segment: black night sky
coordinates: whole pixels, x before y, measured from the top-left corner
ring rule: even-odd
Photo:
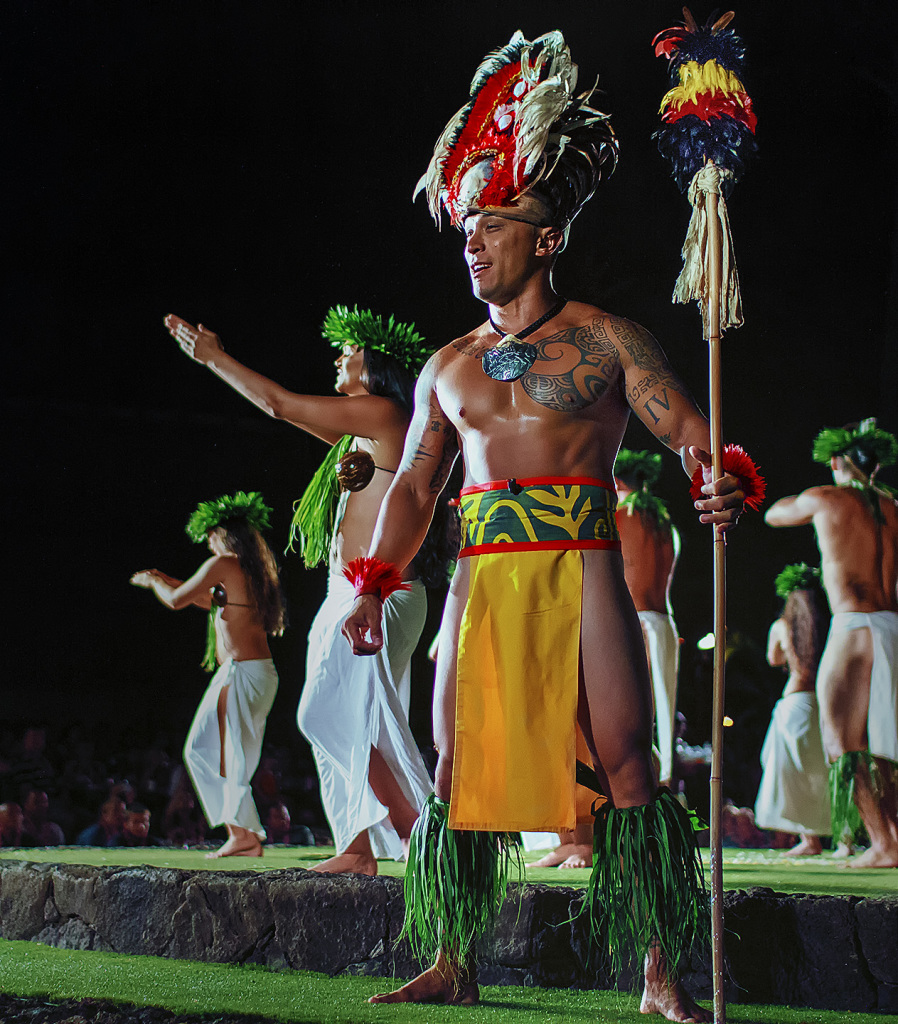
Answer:
[[[161,326],[168,311],[212,327],[236,357],[297,391],[328,393],[333,383],[332,353],[317,329],[330,304],[356,303],[415,322],[432,344],[442,345],[482,320],[484,310],[471,296],[457,232],[435,230],[423,203],[411,205],[412,190],[448,117],[461,105],[479,58],[520,28],[530,38],[557,27],[565,33],[585,87],[597,73],[623,149],[618,170],[578,219],[555,279],[561,292],[630,317],[652,330],[702,405],[707,406],[707,359],[697,309],[669,303],[690,211],[650,138],[668,78],[649,41],[681,16],[678,3],[657,0],[565,2],[303,4],[289,0],[94,3],[22,0],[3,5],[5,340],[2,416],[5,443],[5,719],[174,721],[184,731],[203,686],[201,613],[172,614],[126,582],[133,571],[150,566],[186,576],[204,557],[182,530],[197,501],[237,489],[260,489],[276,510],[274,547],[283,549],[291,508],[323,454],[323,445],[265,417],[181,353]],[[772,498],[827,480],[809,456],[817,429],[869,416],[898,431],[898,302],[896,128],[898,73],[886,22],[892,3],[741,2],[734,24],[750,54],[745,80],[758,112],[760,157],[731,197],[730,211],[747,323],[724,340],[725,435],[746,447],[763,467]],[[786,562],[817,557],[810,530],[773,532],[757,515],[746,516],[728,546],[729,624],[761,643],[778,608],[772,580]],[[694,518],[679,463],[669,454],[661,484],[685,543],[673,603],[687,645],[711,628],[710,539]],[[325,587],[325,571],[306,572],[290,555],[283,560],[293,628],[274,648],[283,679],[270,728],[290,731],[302,682],[305,634]],[[424,725],[431,677],[419,664],[415,712]],[[634,418],[624,444],[639,448],[657,444]]]

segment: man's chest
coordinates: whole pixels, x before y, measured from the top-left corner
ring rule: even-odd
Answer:
[[[588,328],[571,328],[532,343],[534,358],[532,365],[516,381],[497,381],[488,376],[483,365],[483,354],[490,346],[468,345],[456,351],[440,380],[441,405],[451,416],[468,422],[488,412],[495,416],[518,416],[537,417],[543,414],[585,414],[610,396],[619,397],[621,373],[620,360],[616,349],[610,342],[601,340]]]

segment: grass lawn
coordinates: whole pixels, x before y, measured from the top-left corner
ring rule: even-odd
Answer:
[[[898,898],[898,872],[894,869],[855,870],[827,854],[814,858],[784,858],[779,851],[751,849],[724,849],[724,888],[731,889],[766,886],[783,893],[835,894]],[[241,870],[262,871],[282,868],[309,867],[335,853],[330,847],[269,847],[263,858],[234,857],[216,860],[205,860],[205,851],[161,848],[131,849],[104,849],[74,847],[26,850],[2,849],[0,857],[44,862],[126,866],[140,864],[189,870]],[[590,871],[550,868],[528,868],[527,881],[570,886],[586,886]],[[405,864],[380,860],[379,869],[383,875],[402,877]],[[540,852],[525,854],[525,860],[539,859]],[[705,849],[703,859],[708,875],[710,859]]]
[[[306,972],[276,972],[255,968],[103,953],[57,950],[37,943],[0,941],[0,975],[4,991],[19,995],[66,999],[99,998],[146,1006],[160,1006],[177,1013],[256,1014],[276,1021],[321,1024],[519,1024],[642,1024],[651,1019],[639,1014],[637,999],[608,992],[508,987],[483,988],[481,1005],[476,1007],[408,1006],[371,1006],[365,1002],[369,995],[392,988],[390,980],[355,977],[332,977]],[[730,1004],[726,1012],[730,1024],[845,1024],[897,1024],[895,1015],[862,1014]]]

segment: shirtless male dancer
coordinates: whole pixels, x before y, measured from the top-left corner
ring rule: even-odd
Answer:
[[[388,638],[383,655],[364,665],[350,656],[339,630],[353,599],[353,590],[341,574],[344,564],[367,553],[379,507],[401,457],[413,401],[414,376],[427,354],[414,327],[340,305],[327,313],[322,334],[339,351],[334,396],[296,394],[243,365],[225,351],[217,334],[171,315],[164,322],[183,350],[268,415],[286,421],[333,446],[298,505],[293,531],[308,567],[326,561],[330,570],[327,597],[310,628],[306,678],[298,711],[298,726],[312,747],[319,773],[323,807],[336,844],[337,854],[314,867],[315,871],[377,874],[377,857],[399,858],[432,783],[407,721],[410,696],[410,660],[426,620],[425,584],[438,585],[449,552],[442,549],[435,529],[416,561],[403,571],[412,590],[395,594],[386,608]]]
[[[898,440],[869,419],[855,425],[822,431],[814,442],[814,460],[831,466],[834,485],[817,486],[774,503],[764,517],[774,528],[813,524],[820,553],[823,584],[832,612],[831,626],[816,677],[824,749],[831,764],[830,789],[833,799],[833,837],[841,841],[852,797],[870,839],[870,849],[847,862],[853,867],[898,867],[898,592],[898,502],[874,480],[878,469],[898,461]]]
[[[185,746],[185,763],[211,828],[224,824],[229,838],[210,858],[233,856],[261,856],[264,831],[252,796],[251,781],[259,762],[266,720],[277,691],[278,679],[266,637],[284,631],[284,606],[274,557],[260,531],[268,527],[270,510],[258,493],[239,493],[200,504],[186,527],[194,542],[206,542],[213,555],[187,580],[183,582],[152,568],[132,575],[131,585],[152,590],[161,603],[175,611],[193,605],[210,611],[209,645],[204,667],[217,669],[197,709]]]
[[[521,830],[562,832],[573,827],[575,722],[586,736],[596,774],[609,802],[601,816],[599,844],[619,840],[633,856],[597,858],[593,889],[599,923],[606,914],[635,939],[622,956],[645,954],[644,1011],[678,1021],[708,1021],[711,1015],[693,1001],[676,977],[686,951],[668,931],[672,916],[687,933],[700,930],[692,833],[685,812],[669,793],[657,790],[651,755],[652,701],[641,628],[626,585],[613,514],[612,468],[631,410],[704,481],[700,520],[725,530],[734,524],[744,504],[740,480],[729,474],[711,481],[708,426],[648,331],[588,304],[558,299],[550,275],[572,217],[591,194],[602,162],[617,148],[603,115],[586,107],[584,96],[567,103],[543,138],[547,173],[525,191],[497,194],[496,139],[503,129],[511,135],[509,159],[515,160],[515,117],[523,121],[528,95],[577,73],[560,32],[530,44],[517,33],[507,47],[490,55],[475,77],[474,101],[454,120],[462,135],[444,132],[425,180],[437,204],[442,196],[466,237],[464,252],[475,296],[489,305],[489,320],[432,356],[419,377],[414,416],[399,471],[383,503],[368,558],[354,576],[358,600],[343,629],[355,652],[368,655],[380,648],[382,599],[394,586],[384,581],[391,566],[397,579],[424,536],[434,503],[460,450],[467,476],[460,500],[464,541],[442,621],[435,694],[436,790],[416,826],[406,874],[406,923],[436,958],[432,968],[376,1002],[433,1001],[472,1003],[479,999],[471,931],[479,926],[481,908],[495,897],[478,889],[480,875],[494,882],[508,838],[495,841],[493,867],[485,869],[490,836]],[[479,84],[495,98],[495,118],[463,116],[476,102]],[[644,825],[669,855],[661,859],[635,837]],[[474,152],[480,125],[487,125],[481,167]],[[451,175],[463,151],[465,172],[457,182]],[[696,895],[678,900],[669,886],[680,886]],[[550,148],[561,137],[571,142],[563,155]],[[449,866],[436,855],[447,847],[456,851]],[[663,923],[644,904],[666,907]]]

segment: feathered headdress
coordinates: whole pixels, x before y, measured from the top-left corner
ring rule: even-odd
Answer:
[[[859,423],[856,427],[834,428],[826,428],[819,433],[813,444],[813,458],[816,462],[826,464],[835,456],[846,456],[854,462],[858,461],[854,453],[861,452],[867,457],[863,461],[874,461],[877,467],[887,467],[898,461],[898,439],[892,434],[878,427],[876,418],[868,418]]]
[[[785,601],[793,591],[801,589],[820,589],[822,585],[822,574],[820,568],[813,568],[803,562],[788,565],[778,574],[775,580],[776,595]]]
[[[546,210],[524,214],[519,218],[544,226],[566,227],[592,195],[607,162],[614,168],[619,147],[607,115],[587,105],[595,87],[575,97],[578,69],[560,32],[554,31],[530,42],[517,31],[507,45],[489,54],[477,69],[470,90],[471,100],[454,115],[439,138],[432,158],[414,193],[425,190],[430,211],[439,226],[441,206],[445,206],[454,225],[459,226],[469,211],[508,208],[528,192],[540,200]]]
[[[259,492],[244,492],[240,491],[231,496],[222,496],[212,501],[202,502],[192,514],[186,526],[186,532],[195,543],[203,543],[210,531],[231,521],[244,520],[252,528],[261,531],[270,527],[269,516],[272,510],[264,501]]]
[[[663,125],[655,134],[660,152],[671,161],[673,174],[681,191],[686,189],[694,176],[708,161],[731,172],[733,182],[740,177],[747,161],[757,150],[754,134],[757,121],[751,101],[739,77],[744,64],[745,52],[740,38],[727,27],[734,14],[730,12],[700,28],[688,8],[683,8],[684,24],[660,32],[653,41],[656,56],[665,56],[669,62],[672,86],[663,98],[660,109]]]
[[[396,322],[392,314],[387,320],[369,310],[360,310],[355,305],[351,311],[347,306],[338,305],[329,310],[322,325],[322,335],[334,348],[349,344],[357,344],[362,348],[373,349],[395,358],[409,373],[416,377],[431,353],[423,337],[415,329],[415,325]]]

